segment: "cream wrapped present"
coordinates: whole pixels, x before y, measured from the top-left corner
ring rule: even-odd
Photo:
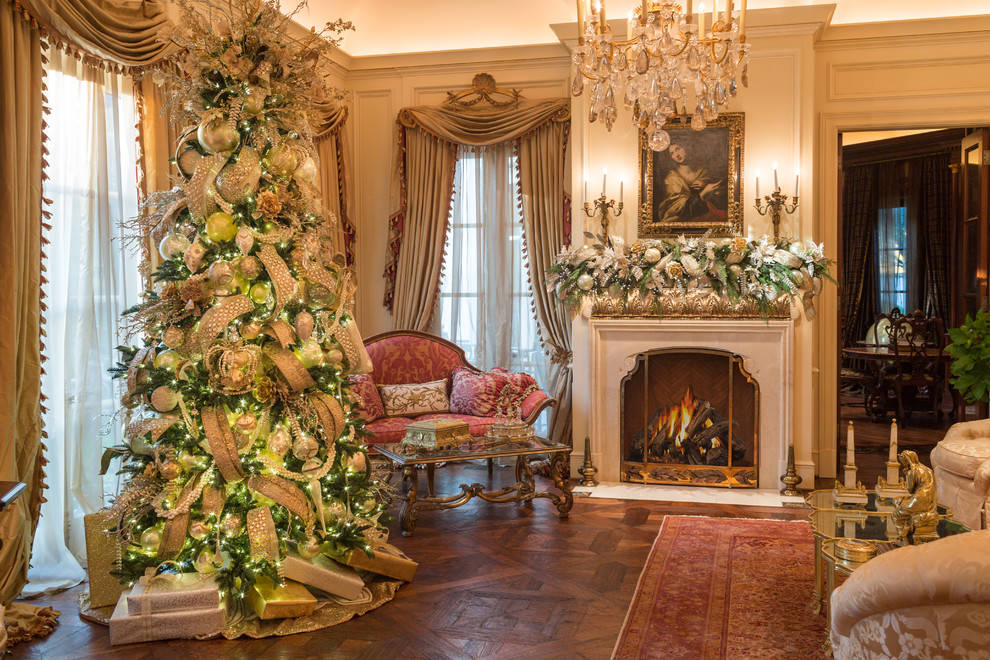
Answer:
[[[364,587],[364,582],[354,569],[343,565],[321,554],[310,560],[304,559],[290,551],[283,564],[284,573],[285,577],[297,581],[333,595],[349,600],[357,599],[361,594]]]
[[[353,549],[338,558],[339,561],[351,567],[405,581],[412,581],[419,564],[414,561],[393,545],[386,543],[374,549],[374,557],[369,557],[363,550]]]
[[[225,609],[218,607],[214,608],[154,613],[139,610],[133,611],[129,608],[127,594],[122,594],[109,621],[110,637],[111,645],[171,639],[188,639],[213,635],[219,633],[226,624]]]
[[[195,609],[212,609],[220,606],[219,590],[213,575],[206,575],[199,573],[166,574],[154,576],[145,575],[135,584],[127,597],[129,611],[147,611],[153,613],[179,611]]]

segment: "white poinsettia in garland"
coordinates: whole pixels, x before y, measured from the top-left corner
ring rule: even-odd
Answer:
[[[612,237],[612,247],[605,247],[604,237],[587,234],[597,242],[563,249],[548,271],[547,288],[575,310],[588,295],[613,296],[625,302],[634,291],[643,300],[659,305],[660,297],[675,291],[685,293],[692,290],[707,288],[727,297],[734,306],[748,300],[767,317],[780,297],[801,298],[808,319],[814,318],[813,296],[820,294],[824,280],[834,281],[830,273],[831,260],[824,256],[824,245],[784,238],[775,241],[765,236],[754,242],[739,236],[719,243],[706,236],[656,240],[637,240],[627,247],[620,237]]]

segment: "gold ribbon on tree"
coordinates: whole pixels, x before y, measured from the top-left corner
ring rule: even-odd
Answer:
[[[296,334],[294,329],[291,324],[283,320],[277,319],[271,321],[263,328],[263,332],[267,335],[277,340],[282,347],[285,348],[296,343]]]
[[[247,478],[247,484],[250,489],[272,500],[303,520],[306,526],[306,536],[312,536],[315,526],[314,515],[308,504],[307,498],[301,489],[290,482],[275,475],[266,474],[264,475],[252,475]]]
[[[187,481],[178,498],[176,508],[169,513],[176,513],[171,517],[166,519],[163,528],[160,546],[158,552],[158,557],[166,560],[171,559],[178,555],[182,548],[186,537],[190,516],[189,507],[202,477],[202,473],[198,473]]]
[[[324,429],[324,433],[328,441],[328,454],[327,461],[332,462],[335,457],[334,441],[343,433],[345,426],[345,415],[342,407],[336,399],[319,390],[309,393],[309,400],[315,411],[320,422]]]
[[[150,360],[154,361],[155,353],[152,347],[139,349],[128,365],[127,378],[127,390],[126,397],[128,400],[132,398],[138,386],[138,378],[141,370],[140,366]]]
[[[264,352],[273,363],[291,392],[296,393],[316,383],[300,360],[292,351],[271,343],[264,346]]]
[[[248,512],[246,518],[246,525],[249,537],[250,559],[254,563],[264,560],[274,563],[279,559],[279,546],[277,533],[270,507],[263,506],[252,509]]]
[[[204,407],[200,414],[208,444],[216,465],[225,481],[230,482],[240,481],[246,476],[237,450],[236,439],[225,414],[221,408]]]
[[[229,326],[231,322],[239,316],[255,309],[254,303],[247,295],[239,294],[225,298],[222,302],[207,310],[203,315],[199,323],[198,337],[201,350],[205,352],[215,338]]]
[[[283,259],[279,255],[273,245],[264,245],[259,252],[259,257],[266,269],[275,290],[276,302],[274,309],[267,320],[276,319],[295,290],[295,281]]]

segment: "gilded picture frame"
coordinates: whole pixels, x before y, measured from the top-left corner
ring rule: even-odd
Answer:
[[[656,238],[688,235],[737,236],[742,234],[743,212],[742,188],[744,141],[744,113],[726,113],[707,123],[706,129],[694,131],[687,122],[669,122],[665,128],[670,136],[670,147],[657,153],[648,147],[646,132],[640,130],[639,147],[640,152],[638,237],[643,238]]]

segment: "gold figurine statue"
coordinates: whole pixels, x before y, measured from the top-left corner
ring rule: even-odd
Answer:
[[[937,528],[938,521],[936,485],[933,472],[930,468],[922,464],[914,451],[906,450],[897,455],[904,472],[904,482],[908,494],[897,502],[893,515],[894,521],[897,527],[901,544],[918,544],[938,539]]]

